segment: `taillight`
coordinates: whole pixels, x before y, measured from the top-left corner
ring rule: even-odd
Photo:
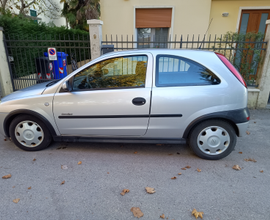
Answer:
[[[215,52],[215,53],[225,65],[234,75],[245,87],[247,87],[246,83],[242,76],[241,75],[237,70],[224,55]]]

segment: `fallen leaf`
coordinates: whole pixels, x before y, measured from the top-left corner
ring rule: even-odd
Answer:
[[[181,175],[183,173],[178,173],[178,175]]]
[[[139,207],[132,207],[130,211],[133,212],[134,217],[140,218],[143,217],[144,214],[142,212]]]
[[[200,171],[202,170],[197,168],[197,171],[200,172],[202,172]]]
[[[170,156],[174,154],[168,154]]]
[[[60,185],[66,184],[65,183],[65,181],[62,181]]]
[[[184,167],[188,169],[192,167],[189,166]]]
[[[6,175],[1,178],[6,179],[12,178],[10,177],[13,175],[10,174]]]
[[[4,140],[5,141],[7,141],[6,137]]]
[[[17,204],[20,200],[19,198],[15,199],[12,201]]]
[[[263,170],[260,170],[261,173],[263,173]]]
[[[127,193],[131,191],[128,189],[123,189],[121,193],[119,193],[123,196]]]
[[[137,154],[137,152],[134,152],[134,154]]]
[[[163,213],[160,217],[160,218],[165,219],[165,215]]]
[[[177,177],[173,177],[170,179],[177,179]]]
[[[242,152],[237,152],[240,154],[242,154]]]
[[[14,188],[15,188],[15,186],[11,187]]]
[[[256,123],[256,121],[253,122]]]
[[[81,165],[83,163],[80,161],[79,160],[78,165]]]
[[[109,174],[109,172],[106,173]]]
[[[250,132],[248,131],[245,132],[247,133],[245,134],[250,135]]]
[[[147,192],[147,193],[151,194],[155,193],[155,192],[154,188],[149,187],[145,187],[145,188]]]
[[[34,161],[36,161],[35,157],[33,160]]]
[[[235,170],[241,170],[240,166],[238,165],[234,165],[232,168]]]
[[[203,212],[199,212],[194,208],[192,212],[192,215],[194,215],[196,219],[199,217],[202,219],[203,219],[203,215],[204,213]]]
[[[64,146],[65,147],[58,147],[56,150],[64,149],[68,148]]]
[[[248,162],[249,161],[254,162],[258,162],[254,159],[250,158],[246,159],[243,159]]]
[[[31,189],[31,185],[29,188],[28,186],[28,190],[29,190]]]
[[[68,166],[66,165],[61,165],[61,169],[68,169]]]
[[[182,170],[186,170],[186,168],[181,168]]]

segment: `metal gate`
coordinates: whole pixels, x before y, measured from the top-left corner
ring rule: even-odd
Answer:
[[[90,45],[90,39],[89,34],[83,34],[79,35],[30,35],[26,36],[18,35],[8,35],[4,36],[4,42],[8,58],[13,89],[15,91],[21,89],[43,82],[59,79],[69,74],[79,67],[87,63],[91,60]],[[48,61],[48,48],[50,47],[56,48],[58,59],[57,61]]]
[[[105,34],[105,41],[102,41],[102,46],[106,47],[106,45],[113,45],[115,51],[128,50],[142,48],[159,48],[182,49],[196,49],[214,51],[225,55],[230,62],[237,68],[244,78],[249,86],[258,86],[257,78],[257,74],[260,70],[261,65],[265,54],[267,42],[263,42],[263,38],[260,34],[253,36],[249,34],[245,35],[229,34],[219,36],[215,35],[206,37],[205,35],[200,38],[200,36],[188,35],[184,37],[182,35],[168,36],[168,38],[155,38],[151,39],[147,36],[146,38],[138,36],[137,40],[132,36],[121,37],[115,36],[114,39],[112,35],[109,37]]]

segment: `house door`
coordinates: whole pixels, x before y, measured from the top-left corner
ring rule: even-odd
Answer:
[[[251,32],[255,33],[259,33],[265,34],[266,30],[266,20],[270,19],[270,9],[268,10],[242,10],[241,18],[240,20],[239,33],[242,34],[250,33]],[[239,54],[242,52],[238,51],[236,54],[236,59],[237,59],[236,63],[245,62],[249,62],[251,65],[251,71],[247,80],[250,81],[248,84],[255,84],[256,86],[256,75],[258,71],[258,66],[259,54],[254,54],[252,53],[247,56],[245,54],[243,55]],[[257,47],[261,48],[261,44],[256,44],[252,43],[248,45],[245,46],[251,46],[252,48]],[[247,57],[244,61],[242,57]],[[248,40],[254,41],[255,40],[249,39],[245,39]],[[263,41],[263,39],[259,40],[257,41]],[[247,51],[245,52],[243,53],[247,53]]]
[[[270,9],[268,10],[242,10],[241,18],[240,22],[239,33],[246,34],[244,33],[253,32],[259,33],[257,32],[265,33],[266,29],[266,20],[270,19]]]

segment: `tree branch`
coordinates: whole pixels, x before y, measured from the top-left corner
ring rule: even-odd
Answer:
[[[29,3],[29,4],[24,7],[27,8],[36,2],[34,1],[36,0],[33,0],[33,1]]]

